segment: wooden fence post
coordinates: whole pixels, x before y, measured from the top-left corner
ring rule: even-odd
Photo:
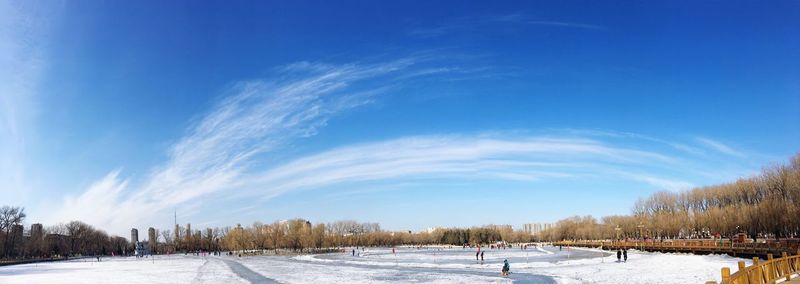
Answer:
[[[789,262],[788,253],[784,251],[782,254],[781,262],[782,270],[782,275],[785,275],[785,281],[789,281],[791,277],[791,271],[789,267]]]
[[[740,261],[736,264],[738,264],[738,272],[739,274],[745,276],[737,279],[744,279],[744,283],[742,284],[749,284],[750,282],[749,276],[746,272],[746,265],[744,261]]]
[[[793,262],[792,260],[789,264],[790,266],[790,272],[794,273],[798,273],[796,272],[800,271],[800,258],[795,258]],[[798,249],[798,254],[795,255],[800,255],[800,249]]]
[[[757,257],[753,257],[753,270],[751,270],[752,274],[749,275],[751,284],[763,284],[763,275],[761,274],[761,270],[759,264],[759,258]]]
[[[729,284],[731,283],[730,268],[726,267],[721,268],[722,284]]]
[[[772,254],[768,252],[767,259],[768,261],[764,268],[767,270],[765,274],[767,282],[777,278],[775,274],[774,259]]]

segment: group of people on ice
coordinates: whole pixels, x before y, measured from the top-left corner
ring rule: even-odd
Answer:
[[[504,259],[504,264],[501,271],[501,276],[506,277],[510,274],[510,265],[507,259]],[[477,246],[476,257],[476,261],[480,260],[482,264],[484,260],[484,255],[485,251],[481,250],[481,246]]]
[[[627,262],[628,255],[627,254],[627,249],[618,249],[616,253],[618,261],[616,262]],[[622,257],[624,257],[624,260],[621,260]]]
[[[480,255],[480,261],[482,262],[484,259],[484,251],[481,250],[480,247],[479,245],[476,253],[476,262],[478,259]]]

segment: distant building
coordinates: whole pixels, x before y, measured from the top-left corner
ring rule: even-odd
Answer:
[[[497,225],[491,224],[493,225],[487,225],[486,227],[500,231],[513,231],[513,226],[511,225]]]
[[[38,223],[36,223],[31,225],[30,234],[32,239],[41,239],[44,237],[44,233],[42,224]]]
[[[25,240],[23,234],[24,229],[23,225],[19,224],[14,224],[11,228],[10,237],[7,236],[6,251],[15,254],[21,252],[22,246]]]
[[[157,235],[156,230],[152,227],[151,226],[148,230],[148,236],[149,250],[152,252],[157,252],[157,247],[156,249],[157,243]]]
[[[138,230],[136,228],[132,228],[131,231],[131,244],[135,245],[138,241]]]
[[[530,235],[536,235],[533,232],[533,223],[526,223],[528,224],[523,224],[523,232],[528,233]]]
[[[28,252],[33,256],[45,256],[44,237],[44,232],[42,224],[37,223],[31,225],[26,242],[27,244]]]
[[[531,235],[537,235],[543,232],[552,228],[553,228],[554,224],[550,223],[532,223],[528,224],[523,224],[523,231]]]
[[[308,230],[311,230],[312,224],[310,221],[303,219],[295,219],[293,220],[282,220],[278,221],[279,224],[285,226],[285,227],[287,230],[291,228],[290,227],[292,223],[292,221],[299,221],[304,223],[304,228]]]

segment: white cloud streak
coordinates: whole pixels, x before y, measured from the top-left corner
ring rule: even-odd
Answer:
[[[512,13],[513,14],[454,18],[436,26],[413,29],[407,33],[411,36],[425,38],[436,37],[459,32],[474,32],[479,29],[503,26],[512,26],[520,28],[526,28],[538,26],[547,27],[556,27],[587,30],[602,31],[607,31],[608,28],[600,25],[572,22],[551,20],[539,19],[520,13]]]
[[[707,138],[699,137],[695,139],[706,147],[721,153],[736,157],[745,157],[745,154],[721,142]]]
[[[334,115],[370,102],[375,95],[387,91],[384,83],[399,84],[398,78],[416,78],[431,67],[420,67],[411,58],[376,64],[331,65],[303,62],[276,69],[281,74],[274,80],[247,81],[237,84],[205,115],[197,120],[168,151],[167,160],[138,182],[121,177],[121,170],[111,171],[81,194],[65,198],[63,207],[53,213],[48,223],[72,220],[81,220],[122,235],[131,227],[168,226],[172,209],[180,206],[184,211],[203,213],[205,203],[246,198],[250,203],[235,203],[242,208],[250,207],[280,195],[303,190],[323,190],[350,183],[423,181],[429,179],[487,181],[509,181],[535,184],[544,181],[570,181],[607,178],[640,184],[645,189],[682,190],[694,185],[683,179],[690,163],[668,151],[646,150],[631,143],[613,144],[599,138],[597,132],[585,135],[512,135],[500,133],[467,135],[418,136],[344,146],[299,158],[279,165],[263,166],[263,158],[280,150],[295,140],[314,135]],[[631,140],[653,142],[650,138],[628,133],[611,135]],[[246,215],[243,209],[236,212]]]
[[[76,197],[67,197],[63,207],[52,215],[50,221],[82,220],[113,232],[123,232],[132,225],[152,224],[155,215],[191,201],[196,201],[215,193],[232,188],[251,165],[256,155],[270,152],[292,140],[313,135],[335,114],[368,102],[374,94],[379,93],[384,87],[362,87],[357,84],[367,78],[378,80],[383,76],[389,77],[400,70],[408,68],[415,62],[410,58],[379,64],[354,64],[338,66],[309,63],[295,64],[284,68],[279,80],[271,81],[251,81],[237,84],[223,100],[187,131],[186,135],[169,149],[167,162],[155,168],[149,176],[137,186],[119,177],[119,171],[112,172],[94,184],[84,193]]]
[[[691,188],[692,184],[686,181],[670,179],[631,171],[632,167],[649,167],[653,164],[676,165],[681,161],[662,154],[635,149],[609,146],[597,140],[575,138],[529,137],[501,138],[497,136],[432,136],[413,137],[345,147],[302,158],[269,170],[243,181],[242,186],[261,189],[257,195],[270,198],[290,191],[323,188],[342,183],[437,177],[441,178],[507,180],[530,182],[545,179],[567,179],[607,173],[614,174],[622,179],[643,182],[659,189],[675,190]]]

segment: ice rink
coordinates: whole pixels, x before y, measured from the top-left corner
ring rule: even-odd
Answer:
[[[124,257],[104,258],[101,262],[81,260],[0,267],[0,283],[382,283],[640,283],[702,283],[708,280],[719,280],[720,267],[727,266],[735,269],[738,258],[716,255],[700,256],[696,255],[652,253],[629,250],[627,262],[617,262],[615,254],[593,249],[571,249],[554,247],[534,248],[484,249],[484,261],[475,260],[476,249],[457,247],[434,247],[420,248],[398,247],[393,254],[391,248],[369,248],[357,251],[354,256],[352,247],[342,253],[294,256],[192,256],[178,255],[143,258]],[[507,278],[499,277],[504,258],[510,261],[512,274]]]

